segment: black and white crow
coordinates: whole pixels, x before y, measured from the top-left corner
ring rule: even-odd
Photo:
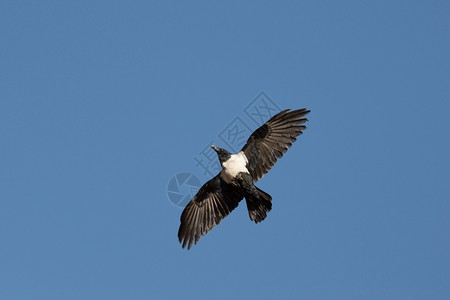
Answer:
[[[311,112],[306,109],[292,110],[286,109],[275,115],[263,125],[253,132],[240,152],[233,154],[224,149],[211,145],[217,153],[222,168],[221,172],[202,186],[198,192],[187,205],[183,211],[180,219],[181,223],[178,233],[178,238],[183,248],[187,245],[189,250],[194,242],[196,245],[200,237],[212,229],[236,207],[245,196],[250,219],[256,223],[265,219],[272,206],[271,196],[253,185],[266,174],[283,155],[307,126],[302,125],[308,121],[304,116]]]

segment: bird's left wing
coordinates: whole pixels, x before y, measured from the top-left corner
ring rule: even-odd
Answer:
[[[242,149],[248,161],[247,168],[256,182],[266,174],[291,146],[296,139],[307,127],[303,125],[308,121],[304,116],[311,112],[306,109],[292,110],[287,109],[282,111],[275,115],[264,124],[252,133],[247,142]]]
[[[237,207],[239,202],[243,197],[240,191],[224,181],[218,174],[202,186],[201,188],[188,204],[183,211],[180,219],[181,223],[178,233],[178,237],[183,248],[187,245],[189,250],[194,242],[196,245],[200,237],[208,232],[212,229],[235,208]]]

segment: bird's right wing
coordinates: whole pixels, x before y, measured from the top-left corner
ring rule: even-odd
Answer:
[[[178,233],[179,242],[182,243],[183,248],[187,245],[189,250],[194,242],[196,245],[200,237],[208,232],[212,229],[235,208],[237,207],[239,202],[243,197],[240,191],[224,181],[218,174],[202,186],[198,192],[187,205],[183,211],[180,219],[181,223]]]
[[[263,177],[273,166],[276,162],[279,157],[280,159],[296,139],[306,128],[303,124],[309,121],[304,116],[311,112],[305,109],[293,110],[286,109],[275,115],[264,124],[252,133],[247,142],[242,149],[248,159],[247,168],[255,181]]]

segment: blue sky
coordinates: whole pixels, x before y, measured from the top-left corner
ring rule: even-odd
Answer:
[[[3,1],[0,5],[0,139],[0,299],[10,299],[228,299],[450,299],[450,255],[450,131],[449,127],[450,69],[449,2],[437,1],[250,1],[244,2],[194,1],[190,3],[166,1]],[[203,183],[208,179],[193,159],[212,141],[225,148],[218,135],[237,117],[254,129],[244,110],[262,92],[280,108],[311,108],[307,130],[258,186],[273,196],[273,208],[264,222],[256,225],[249,220],[244,203],[189,251],[181,249],[176,236],[182,209],[170,202],[167,191],[171,178],[186,171]]]

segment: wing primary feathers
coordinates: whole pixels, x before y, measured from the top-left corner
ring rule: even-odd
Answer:
[[[302,134],[306,127],[304,124],[308,121],[304,116],[311,112],[305,109],[293,110],[286,109],[275,115],[259,128],[253,132],[242,149],[248,159],[247,168],[255,181],[256,182],[265,175],[292,145],[292,143],[296,141],[296,137]]]
[[[218,174],[213,178],[203,185],[197,193],[184,209],[180,219],[181,223],[179,228],[178,235],[179,240],[183,248],[187,247],[189,249],[198,242],[202,235],[206,234],[212,229],[236,207],[243,197],[240,191],[222,180]]]

